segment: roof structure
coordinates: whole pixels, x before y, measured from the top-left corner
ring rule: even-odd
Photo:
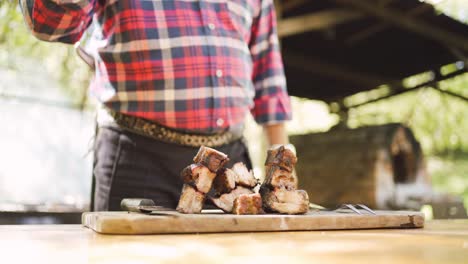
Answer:
[[[354,107],[359,105],[345,105],[343,99],[359,92],[371,90],[386,84],[385,92],[371,101],[378,100],[423,87],[430,87],[468,101],[466,96],[439,89],[437,82],[465,73],[468,66],[468,26],[434,10],[432,5],[416,0],[281,0],[276,2],[278,13],[278,33],[281,39],[285,68],[288,81],[288,88],[291,95],[324,101],[328,103],[337,102],[342,109]],[[405,87],[402,79],[428,71],[431,77],[425,82],[413,87]],[[441,71],[441,66],[454,64],[454,70],[448,73]]]

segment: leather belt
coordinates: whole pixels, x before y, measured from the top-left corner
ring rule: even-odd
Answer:
[[[209,147],[218,147],[235,141],[242,138],[242,133],[234,133],[227,131],[210,135],[188,133],[166,127],[146,119],[128,115],[108,109],[107,108],[108,113],[112,116],[116,124],[120,127],[133,133],[152,138],[168,143],[171,143],[185,146],[194,147],[206,146]]]

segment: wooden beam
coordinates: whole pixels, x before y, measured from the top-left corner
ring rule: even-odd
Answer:
[[[370,14],[383,20],[410,31],[418,33],[426,37],[442,43],[444,43],[450,46],[457,47],[465,51],[468,51],[468,38],[444,30],[435,25],[430,25],[425,22],[409,17],[403,15],[397,10],[391,9],[387,7],[380,7],[370,1],[358,0],[360,1],[352,0],[335,0],[336,2],[344,5],[351,6]]]
[[[464,65],[468,65],[468,56],[463,52],[458,49],[450,47],[447,47],[454,56],[464,63]]]
[[[292,10],[297,8],[307,2],[307,0],[283,0],[282,3],[282,7],[284,12],[288,12]]]
[[[377,86],[384,83],[398,83],[398,81],[393,80],[385,76],[381,76],[357,71],[343,66],[325,61],[298,53],[292,52],[285,50],[283,52],[284,62],[286,66],[304,70],[307,72],[340,79],[359,85],[368,86]]]
[[[382,0],[378,1],[379,6],[385,6],[391,3],[392,2],[394,1],[392,0]]]
[[[328,28],[343,23],[353,20],[358,19],[364,16],[362,13],[341,8],[336,9],[332,9],[318,12],[311,13],[306,15],[283,19],[278,23],[278,33],[279,37],[285,37],[306,32],[314,30],[318,30]]]
[[[441,87],[432,86],[430,87],[442,93],[455,97],[459,99],[461,99],[467,102],[468,102],[468,97],[466,97],[462,95],[446,90],[443,90],[439,88]]]
[[[363,106],[372,103],[380,101],[386,99],[405,93],[417,90],[428,86],[428,82],[411,88],[405,89],[397,89],[390,93],[384,96],[377,98],[361,103],[351,105],[347,105],[343,102],[338,104],[342,107],[344,107],[344,109],[340,109],[340,111],[347,111],[352,108],[355,108]],[[433,84],[431,83],[433,82],[429,83],[429,84]]]
[[[365,105],[393,97],[397,95],[413,91],[426,87],[430,88],[434,88],[434,84],[454,77],[467,72],[467,69],[462,69],[460,70],[459,70],[443,76],[439,78],[441,79],[429,81],[409,88],[404,88],[403,86],[399,87],[393,87],[392,91],[388,94],[384,96],[374,99],[365,102],[352,105],[346,105],[343,103],[338,104],[345,107],[345,109],[339,109],[342,110],[347,110],[347,109],[359,107]],[[463,96],[459,95],[455,95],[461,98],[466,100]],[[437,89],[442,92],[448,92],[445,90],[443,90]]]
[[[392,26],[392,24],[387,22],[383,22],[376,24],[365,29],[353,35],[346,40],[345,41],[346,44],[350,45],[354,45],[371,36],[387,29]],[[419,15],[429,10],[433,10],[433,6],[427,4],[425,5],[421,5],[411,10],[404,15],[410,17]]]

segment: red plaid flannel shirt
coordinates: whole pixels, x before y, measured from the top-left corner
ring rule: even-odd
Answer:
[[[276,30],[276,18],[272,0],[21,0],[21,6],[27,23],[35,36],[42,40],[74,43],[86,38],[85,48],[95,57],[96,75],[91,84],[90,90],[102,103],[116,111],[149,119],[170,127],[193,131],[216,132],[242,123],[250,110],[257,122],[261,124],[281,122],[292,118]]]

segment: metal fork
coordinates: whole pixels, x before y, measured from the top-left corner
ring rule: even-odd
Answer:
[[[366,212],[371,213],[369,214],[377,215],[374,211],[365,205],[363,204],[343,204],[339,206],[335,209],[329,209],[319,205],[310,203],[309,206],[309,208],[315,209],[321,211],[337,211],[341,209],[349,209],[354,212],[360,215],[364,214],[357,208],[360,208]]]
[[[369,213],[374,215],[378,215],[375,212],[365,205],[361,204],[354,204],[356,205],[350,204],[344,204],[342,205],[336,209],[334,210],[336,211],[341,209],[345,209],[347,208],[355,212],[356,213],[361,215],[362,214],[359,210],[358,208],[360,208]]]

